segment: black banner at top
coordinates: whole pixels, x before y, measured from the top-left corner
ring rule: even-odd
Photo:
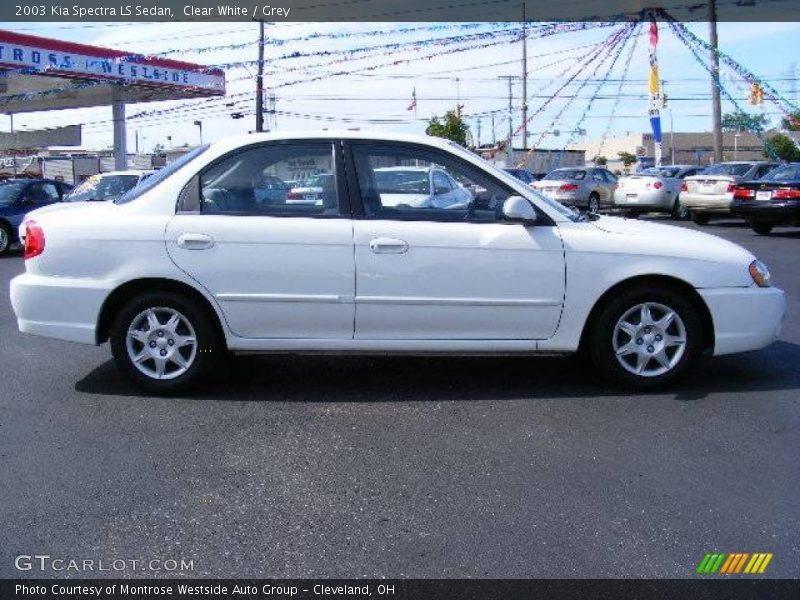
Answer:
[[[525,21],[536,22],[561,21],[624,21],[637,18],[642,12],[651,9],[662,9],[678,21],[708,21],[710,0],[565,0],[557,2],[552,0],[4,0],[0,5],[0,21],[55,22],[96,21],[100,22],[239,21],[264,20],[272,22],[470,22]],[[800,3],[795,0],[714,0],[718,21],[800,21]]]

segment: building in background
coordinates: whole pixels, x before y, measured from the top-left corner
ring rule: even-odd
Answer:
[[[590,140],[575,144],[573,148],[583,150],[589,162],[599,155],[604,156],[608,161],[607,166],[612,170],[623,170],[623,165],[618,155],[619,152],[627,152],[638,156],[643,167],[653,163],[654,151],[654,141],[651,133],[636,133],[625,136],[611,137],[601,140]],[[662,164],[693,164],[708,165],[713,162],[713,134],[709,132],[668,132],[663,135],[662,144]],[[763,144],[759,137],[749,132],[724,132],[723,137],[723,160],[761,160],[765,158]],[[777,131],[770,131],[764,133],[764,139],[774,135]]]

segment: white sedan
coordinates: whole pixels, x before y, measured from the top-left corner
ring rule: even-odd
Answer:
[[[169,394],[193,385],[212,370],[227,348],[234,353],[371,353],[522,354],[587,352],[602,374],[623,385],[649,389],[675,380],[702,354],[720,355],[763,348],[777,338],[785,307],[784,292],[770,285],[768,269],[747,250],[718,238],[686,229],[609,217],[579,216],[466,150],[437,138],[351,132],[307,134],[262,134],[228,139],[200,147],[154,175],[114,203],[88,203],[64,213],[43,214],[26,223],[25,272],[11,281],[11,299],[20,331],[88,344],[109,342],[118,367],[146,391]],[[482,190],[460,209],[398,204],[378,184],[383,169],[412,165],[443,169],[467,188]],[[253,182],[266,175],[286,179],[296,168],[329,168],[335,179],[333,193],[326,203],[257,202]]]

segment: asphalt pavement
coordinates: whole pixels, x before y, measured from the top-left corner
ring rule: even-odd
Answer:
[[[199,394],[176,398],[145,398],[115,370],[107,345],[93,348],[19,334],[9,303],[6,282],[25,267],[18,252],[0,261],[0,435],[0,577],[187,576],[202,577],[492,577],[691,577],[706,552],[773,552],[766,576],[800,578],[800,252],[800,229],[781,229],[763,238],[732,221],[701,228],[746,246],[770,266],[774,283],[788,292],[788,312],[780,341],[761,351],[705,361],[686,382],[669,391],[635,396],[609,387],[575,358],[455,358],[243,357]],[[39,554],[65,560],[60,569],[17,571],[15,556]],[[69,570],[69,561],[86,559],[120,567],[106,572]]]

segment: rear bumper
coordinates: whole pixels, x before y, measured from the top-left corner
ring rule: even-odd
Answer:
[[[113,281],[51,277],[25,273],[10,280],[10,295],[12,307],[17,318],[18,327],[21,332],[86,344],[96,344],[96,330],[99,314],[103,303],[113,288]]]
[[[786,304],[784,292],[777,288],[759,288],[754,286],[746,288],[717,288],[697,289],[699,293],[706,303],[711,313],[715,334],[714,356],[760,349],[770,344],[778,338]]]
[[[673,204],[672,195],[666,190],[639,192],[620,190],[614,191],[614,205],[620,207],[632,209],[671,210]],[[629,197],[635,195],[634,199]]]
[[[695,211],[729,213],[733,194],[702,194],[687,192],[682,192],[680,196],[681,205],[689,209]]]
[[[745,201],[735,200],[731,205],[731,213],[735,215],[765,223],[776,224],[793,224],[800,223],[800,200],[764,201]]]

